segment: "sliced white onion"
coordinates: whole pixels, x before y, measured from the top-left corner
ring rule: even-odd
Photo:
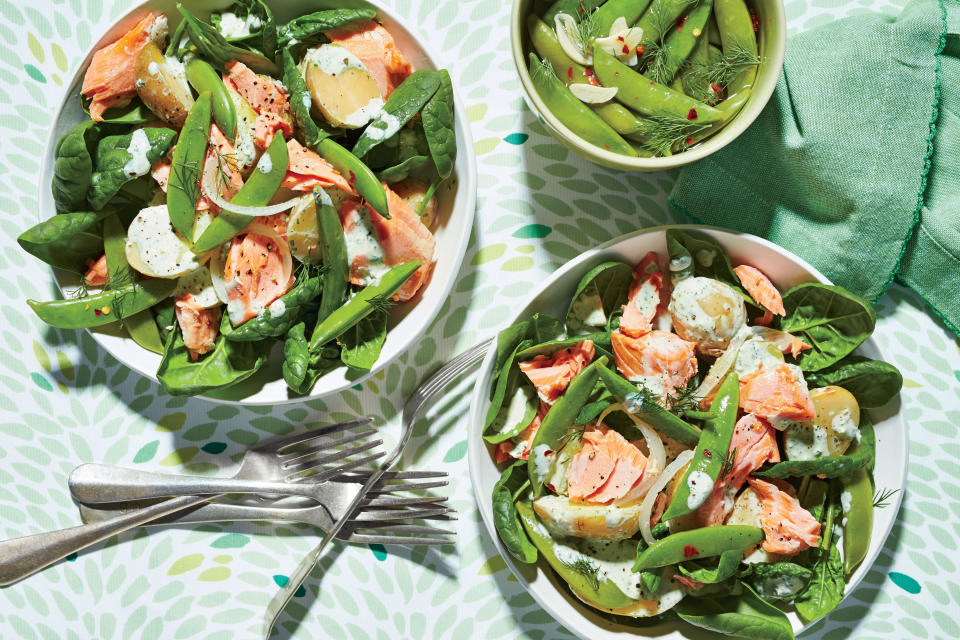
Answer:
[[[695,393],[695,397],[702,398],[701,407],[708,405],[713,393],[723,379],[735,364],[740,349],[748,337],[752,335],[751,327],[743,327],[731,340],[726,349],[714,363]]]
[[[651,459],[655,462],[657,469],[664,469],[666,465],[666,455],[663,443],[656,431],[642,420],[632,414],[624,412],[636,424],[643,434],[646,441]]]
[[[226,305],[229,301],[225,279],[225,265],[231,242],[227,241],[217,249],[212,250],[212,254],[209,265],[212,284],[219,300]]]
[[[555,30],[561,47],[566,54],[573,60],[582,65],[593,65],[592,53],[584,52],[579,41],[579,28],[575,18],[565,13],[560,13],[555,16]]]
[[[790,333],[768,327],[756,326],[749,327],[750,333],[772,343],[782,352],[790,352],[794,341],[799,338]]]
[[[218,165],[215,157],[211,155],[207,158],[204,167],[202,186],[204,194],[217,206],[221,209],[235,213],[253,216],[268,216],[289,210],[300,200],[298,196],[277,204],[259,207],[248,206],[233,204],[226,200],[220,195],[217,180]]]
[[[680,453],[675,460],[668,465],[648,493],[641,504],[641,509],[639,514],[640,522],[640,531],[645,542],[649,545],[655,542],[651,532],[650,520],[654,504],[657,496],[676,474],[692,460],[694,453],[692,448]]]
[[[618,90],[614,87],[609,87],[597,86],[585,83],[574,83],[568,86],[572,94],[582,102],[589,104],[599,104],[610,101],[616,96]]]

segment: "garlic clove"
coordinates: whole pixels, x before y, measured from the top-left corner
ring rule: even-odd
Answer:
[[[576,83],[569,86],[571,93],[581,101],[588,104],[600,104],[608,101],[614,98],[617,94],[617,89],[614,87],[605,87],[582,83]]]
[[[555,30],[562,49],[572,60],[582,65],[593,65],[592,54],[586,52],[582,49],[579,36],[579,27],[574,17],[564,13],[560,13],[555,16]]]

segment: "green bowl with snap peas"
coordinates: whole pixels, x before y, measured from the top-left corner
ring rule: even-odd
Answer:
[[[679,167],[703,158],[731,143],[756,119],[774,91],[782,67],[786,33],[783,0],[513,0],[510,25],[512,53],[527,104],[559,142],[582,157],[603,166],[630,171],[657,171]],[[616,57],[598,45],[620,18],[629,27],[641,28],[633,59],[627,59],[627,47]],[[556,14],[577,14],[567,38],[557,32]],[[573,88],[576,83],[611,89],[602,95],[595,89]]]

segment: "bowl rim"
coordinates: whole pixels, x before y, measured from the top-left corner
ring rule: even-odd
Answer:
[[[246,398],[226,398],[203,394],[193,396],[213,403],[244,406],[276,406],[298,403],[333,396],[362,383],[384,369],[415,345],[435,321],[454,287],[463,264],[475,222],[478,181],[477,159],[473,151],[473,136],[457,80],[451,75],[454,97],[454,123],[459,149],[465,149],[462,160],[459,151],[454,171],[455,185],[454,193],[450,195],[451,205],[450,220],[456,215],[464,218],[458,235],[450,239],[456,242],[456,250],[449,270],[451,274],[444,285],[430,294],[436,296],[435,304],[423,312],[415,328],[391,355],[381,356],[368,372],[321,390],[322,378],[308,395],[255,399],[263,393],[262,388]],[[113,32],[121,25],[134,23],[134,17],[146,11],[157,0],[143,0],[99,29],[84,55],[78,58],[70,70],[70,81],[64,83],[58,108],[50,124],[45,143],[37,188],[37,220],[42,221],[52,217],[44,214],[45,205],[53,203],[49,185],[42,177],[53,174],[54,148],[62,133],[59,125],[95,52],[108,43]],[[377,9],[377,18],[385,17],[408,33],[424,58],[433,68],[443,69],[433,48],[420,30],[412,27],[408,20],[378,0],[359,0],[351,4],[366,5]],[[123,339],[136,348],[131,352],[119,350],[108,344],[110,334],[85,328],[86,332],[107,352],[124,366],[159,384],[155,371],[137,365],[137,357],[149,352],[127,336]],[[214,10],[230,4],[211,0],[197,0],[205,9]],[[48,267],[58,290],[64,295],[56,268]],[[467,200],[458,208],[455,201],[462,189]],[[433,285],[437,264],[436,259],[428,285]],[[422,292],[414,300],[419,305]],[[415,306],[404,317],[415,311]],[[283,0],[266,0],[275,3]]]
[[[487,447],[481,437],[482,421],[489,391],[488,384],[496,354],[496,334],[478,369],[467,417],[469,478],[477,508],[480,512],[486,534],[491,538],[498,552],[516,579],[539,606],[578,637],[588,639],[579,625],[558,617],[550,601],[564,596],[557,587],[558,578],[543,575],[553,589],[547,588],[547,594],[542,594],[524,575],[521,568],[505,547],[496,532],[489,503],[489,495],[481,495],[480,464],[491,464]],[[808,272],[812,279],[823,284],[833,284],[826,276],[802,258],[764,238],[747,233],[716,226],[693,224],[667,224],[641,229],[618,236],[591,249],[570,260],[540,282],[522,302],[509,320],[511,324],[527,311],[541,293],[598,255],[614,249],[621,244],[638,236],[663,232],[669,229],[678,229],[696,231],[714,231],[741,237],[772,250]],[[855,571],[855,579],[847,583],[839,607],[862,582],[867,573],[873,566],[898,519],[906,484],[909,455],[909,438],[902,416],[902,410],[891,415],[897,420],[897,430],[892,439],[902,453],[901,465],[888,475],[900,477],[893,499],[891,516],[880,536],[873,536],[867,555]],[[602,628],[582,614],[578,622],[590,626],[594,632],[632,629],[634,634],[640,636],[636,629],[607,620]],[[795,626],[794,618],[789,618],[796,634],[810,628],[816,621]],[[539,574],[553,570],[543,566],[539,557],[533,569]],[[865,343],[879,352],[880,348],[871,335]],[[656,638],[664,635],[642,637]],[[682,628],[694,628],[684,624]]]
[[[522,86],[524,98],[534,113],[543,119],[560,141],[574,149],[578,154],[600,165],[631,171],[656,171],[677,168],[704,158],[723,148],[741,135],[757,118],[773,94],[782,71],[786,42],[786,20],[783,0],[762,0],[771,12],[769,17],[773,20],[771,30],[780,37],[771,38],[773,47],[764,66],[777,68],[776,74],[771,73],[768,81],[755,83],[752,88],[753,93],[739,114],[716,135],[709,138],[695,148],[671,156],[646,158],[625,156],[599,147],[587,141],[572,131],[549,110],[533,85],[526,63],[526,52],[523,45],[526,15],[521,13],[521,6],[529,4],[531,0],[513,0],[510,17],[510,33],[512,58]]]

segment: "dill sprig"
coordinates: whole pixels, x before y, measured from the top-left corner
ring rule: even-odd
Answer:
[[[899,489],[893,490],[887,489],[879,490],[874,494],[873,503],[873,507],[877,509],[881,509],[889,506],[891,498],[901,490]]]
[[[372,297],[365,302],[376,311],[386,312],[397,303],[388,296],[383,294],[382,294]]]
[[[231,171],[239,171],[239,164],[235,154],[231,153],[222,153],[218,147],[210,140],[210,148],[214,152],[217,164],[217,178],[218,188],[222,190],[227,189],[231,186],[229,176]]]
[[[734,45],[729,52],[725,52],[721,58],[710,64],[706,65],[699,63],[689,63],[689,71],[685,79],[690,86],[689,89],[693,97],[702,100],[708,100],[717,96],[717,89],[725,89],[736,76],[747,69],[760,63],[759,57],[750,52],[747,48],[739,45]]]
[[[586,9],[581,0],[579,8],[575,17],[577,28],[577,34],[580,47],[583,52],[589,52],[591,48],[591,44],[595,39],[604,35],[600,33],[600,26],[598,18],[598,6],[590,10]]]
[[[709,129],[710,125],[675,117],[659,116],[652,116],[647,118],[650,123],[636,133],[644,138],[643,144],[659,156],[669,155],[675,148],[681,148],[687,144],[688,139],[698,135]]]
[[[595,590],[599,588],[599,567],[583,558],[579,558],[571,563],[564,563],[564,565],[590,580]]]
[[[722,479],[732,471],[736,458],[737,448],[735,447],[732,451],[728,452],[724,459],[718,478]]]
[[[703,398],[696,393],[699,388],[699,384],[696,378],[692,378],[683,387],[675,389],[673,394],[670,399],[670,409],[681,414],[691,410],[699,410],[699,405]]]

